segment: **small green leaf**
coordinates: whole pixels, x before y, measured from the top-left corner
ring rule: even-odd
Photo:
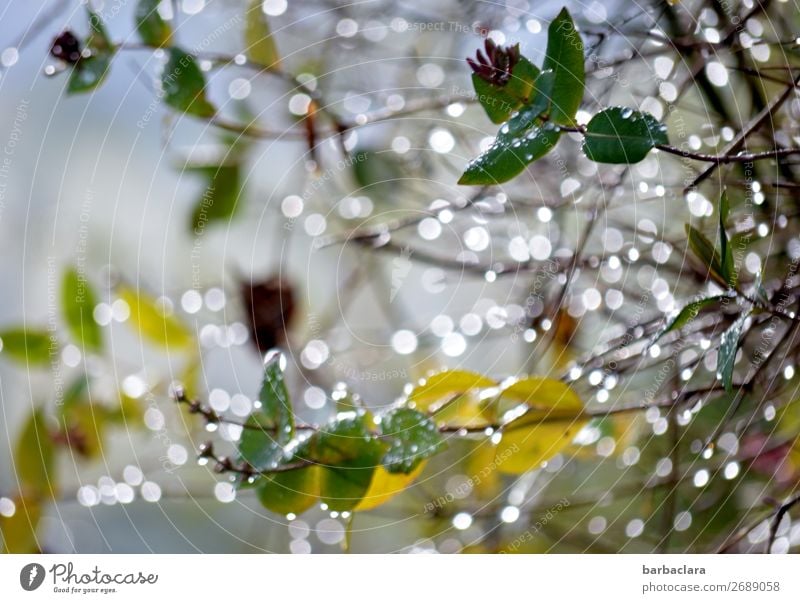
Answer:
[[[252,0],[247,11],[244,37],[246,47],[245,54],[250,61],[271,69],[276,69],[280,67],[280,56],[266,16],[263,10],[263,0]]]
[[[262,412],[258,412],[250,415],[246,421],[238,445],[239,459],[246,462],[259,472],[274,468],[282,461],[284,454],[284,447],[279,441],[279,435],[272,419]],[[243,483],[242,487],[248,485]]]
[[[390,440],[389,448],[383,458],[382,463],[389,473],[399,473],[410,474],[417,468],[422,461],[436,454],[444,447],[445,443],[434,422],[427,416],[416,410],[408,408],[400,408],[391,411],[382,417],[381,427],[384,440]]]
[[[321,465],[320,470],[320,498],[332,511],[349,511],[356,507],[369,489],[375,470],[380,465],[387,446],[369,429],[373,426],[367,414],[343,413],[338,419],[315,433],[299,447],[297,456],[302,459],[311,460]]]
[[[714,278],[723,284],[728,284],[722,275],[722,268],[720,264],[720,257],[718,252],[714,247],[713,243],[702,233],[690,225],[686,223],[685,228],[688,239],[688,243],[690,248]]]
[[[94,89],[102,83],[110,69],[111,62],[115,49],[100,16],[87,7],[87,11],[90,28],[90,33],[86,40],[85,45],[91,55],[81,57],[72,69],[67,87],[68,93],[73,94],[88,92]]]
[[[137,31],[140,37],[145,44],[153,47],[162,47],[167,46],[171,43],[172,35],[172,28],[162,17],[158,9],[163,0],[139,0],[134,15],[135,22]]]
[[[293,411],[284,379],[282,363],[286,363],[284,357],[278,352],[273,352],[266,357],[264,371],[264,376],[259,396],[261,404],[261,412],[271,421],[271,425],[277,429],[277,440],[284,445],[294,437],[294,416]]]
[[[168,50],[168,59],[161,78],[165,102],[170,106],[185,113],[202,117],[212,117],[216,112],[215,108],[206,100],[205,83],[205,77],[192,55],[178,48],[173,47]]]
[[[729,243],[725,226],[729,212],[729,202],[727,192],[723,190],[719,203],[719,226],[721,269],[721,275],[730,286],[735,287],[737,283],[737,278],[732,251],[732,247]]]
[[[51,356],[57,355],[59,346],[56,340],[45,330],[31,330],[21,327],[16,327],[0,332],[0,352],[18,362],[37,365],[45,365],[51,362]]]
[[[539,74],[539,69],[524,57],[520,58],[512,71],[510,81],[504,86],[498,86],[487,81],[475,74],[472,75],[472,80],[477,99],[493,123],[499,124],[508,120],[514,112],[530,101],[534,83]]]
[[[718,302],[725,298],[725,296],[712,296],[714,297],[704,298],[691,302],[682,308],[678,313],[654,339],[654,342],[669,332],[681,329],[693,320],[702,310],[708,306]]]
[[[582,40],[567,9],[563,8],[557,17],[549,26],[547,48],[542,70],[553,70],[555,77],[552,93],[553,108],[549,118],[557,124],[570,125],[574,124],[574,118],[583,98],[585,77],[584,68],[584,49]]]
[[[41,503],[37,496],[18,497],[13,500],[15,511],[13,515],[9,517],[0,514],[0,545],[0,553],[9,554],[26,554],[41,553],[36,531],[38,525],[41,518]]]
[[[62,309],[67,327],[74,341],[87,350],[98,353],[102,347],[102,334],[99,326],[93,317],[93,311],[97,303],[97,298],[91,286],[83,275],[73,268],[69,268],[65,273],[62,280]]]
[[[320,470],[318,466],[313,465],[292,470],[279,472],[260,478],[256,490],[259,500],[264,507],[276,513],[285,514],[291,513],[299,514],[305,511],[315,504],[319,497],[320,489]]]
[[[158,303],[145,293],[124,285],[119,291],[119,297],[130,307],[130,323],[142,338],[154,344],[167,348],[188,348],[194,342],[194,338],[189,330],[178,318],[173,315],[165,313]]]
[[[597,113],[588,123],[583,144],[583,149],[589,159],[600,163],[623,164],[632,164],[643,160],[656,145],[669,143],[665,126],[650,114],[619,107],[612,107]]]
[[[106,76],[109,70],[111,62],[111,56],[107,54],[100,54],[80,59],[73,69],[70,76],[67,87],[68,93],[73,94],[88,92],[100,85]]]
[[[212,167],[192,168],[188,170],[201,174],[206,180],[207,184],[203,193],[196,203],[192,215],[190,228],[193,232],[200,231],[211,223],[228,220],[236,213],[241,191],[241,165],[237,162],[229,165],[223,165]]]
[[[17,438],[14,452],[13,465],[21,493],[25,496],[49,497],[54,495],[56,488],[56,480],[54,463],[55,457],[55,451],[51,435],[43,412],[37,408],[32,411]]]
[[[749,312],[742,312],[735,322],[722,334],[718,354],[717,371],[720,379],[726,391],[732,391],[733,373],[741,332],[745,322],[749,316]]]

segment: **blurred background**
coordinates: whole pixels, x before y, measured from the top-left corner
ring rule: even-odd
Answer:
[[[17,485],[14,452],[33,407],[55,420],[60,402],[88,375],[87,398],[100,407],[124,410],[121,420],[105,420],[97,449],[59,448],[55,500],[43,506],[35,532],[38,549],[49,552],[338,552],[347,521],[317,508],[298,518],[273,515],[194,458],[209,432],[169,398],[169,386],[179,380],[218,411],[246,417],[260,384],[263,352],[279,345],[289,357],[287,377],[297,414],[305,421],[322,422],[331,412],[332,392],[349,391],[373,409],[389,406],[414,381],[443,366],[468,368],[498,378],[530,372],[568,379],[589,406],[609,408],[674,397],[697,379],[714,379],[718,328],[711,325],[679,351],[630,351],[631,362],[618,372],[593,360],[637,324],[636,341],[707,286],[694,277],[685,252],[683,223],[714,224],[722,171],[688,194],[682,189],[705,167],[655,153],[631,168],[592,164],[572,136],[513,184],[489,189],[455,185],[466,163],[490,142],[497,129],[475,101],[467,62],[488,36],[501,45],[520,43],[522,54],[541,64],[549,23],[565,3],[582,29],[587,58],[587,91],[578,120],[585,122],[599,107],[619,104],[644,110],[668,123],[672,145],[706,153],[723,146],[759,107],[743,69],[794,65],[795,3],[782,1],[753,14],[753,2],[636,3],[508,0],[499,2],[263,1],[284,70],[293,78],[255,72],[241,58],[246,1],[182,0],[162,2],[161,13],[174,27],[175,43],[199,56],[211,100],[225,116],[216,123],[177,114],[159,101],[158,78],[165,54],[142,47],[133,28],[135,1],[92,2],[120,49],[105,82],[90,94],[68,95],[64,65],[48,53],[61,30],[88,31],[85,7],[79,1],[4,2],[0,6],[0,143],[4,147],[0,177],[0,328],[42,328],[58,341],[58,355],[37,367],[0,351],[0,514],[14,516]],[[723,418],[700,415],[698,406],[680,425],[698,432],[686,438],[685,457],[669,455],[672,419],[659,409],[591,423],[572,446],[537,471],[515,478],[475,479],[480,464],[469,442],[453,441],[447,456],[434,460],[409,491],[352,522],[354,552],[594,552],[707,551],[756,520],[764,495],[788,492],[799,474],[792,446],[742,464],[742,447],[775,433],[774,411],[769,429],[742,437],[722,428],[714,452],[705,456],[702,440]],[[63,272],[76,265],[99,293],[93,316],[103,329],[103,351],[89,354],[69,341],[59,300]],[[138,291],[192,335],[188,346],[158,346],[139,336],[124,289]],[[764,226],[765,248],[800,252],[795,230],[776,227],[784,192],[768,190],[755,186],[755,213],[739,230]],[[774,128],[792,145],[800,103],[793,92]],[[750,247],[740,260],[746,280],[763,271],[768,253]],[[774,545],[783,552],[800,545],[800,529],[786,520]],[[736,545],[757,551],[770,535],[767,522]],[[777,370],[793,393],[793,358],[787,354]],[[752,15],[735,30],[736,50],[716,46],[744,15]],[[203,198],[212,193],[224,214],[203,215]],[[669,501],[659,485],[679,478],[684,482]],[[220,166],[232,168],[209,189],[209,173]],[[781,85],[762,81],[760,92],[767,101]],[[220,429],[213,438],[236,441],[236,430]],[[755,181],[772,182],[775,169],[767,167]]]

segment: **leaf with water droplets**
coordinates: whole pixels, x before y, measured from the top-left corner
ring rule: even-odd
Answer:
[[[749,315],[749,311],[744,311],[728,329],[721,335],[718,353],[717,373],[726,391],[732,391],[733,379],[733,373],[736,357],[738,350],[738,345],[743,327]]]
[[[294,415],[289,396],[285,383],[282,364],[286,362],[281,353],[275,352],[268,356],[265,361],[263,381],[259,396],[262,407],[262,414],[267,417],[273,427],[277,430],[276,435],[276,440],[284,445],[294,437]]]
[[[581,399],[569,386],[557,380],[540,377],[530,377],[514,383],[502,392],[501,396],[515,400],[524,404],[524,412],[501,427],[502,438],[496,449],[496,465],[502,473],[518,474],[539,468],[541,464],[568,446],[590,418],[585,412]]]
[[[315,504],[319,498],[320,490],[320,470],[318,466],[311,465],[306,467],[276,473],[259,478],[257,483],[256,492],[259,500],[264,507],[276,513],[285,514],[291,513],[300,514]],[[289,459],[289,463],[294,461]]]
[[[720,265],[721,275],[726,282],[732,287],[736,286],[738,278],[735,270],[732,248],[729,242],[725,226],[729,213],[729,202],[727,192],[723,190],[719,202],[718,212],[719,216],[720,257],[721,257]]]
[[[389,473],[400,473],[409,474],[415,470],[423,460],[434,455],[444,448],[445,443],[434,423],[431,419],[419,411],[408,408],[399,408],[391,411],[382,417],[381,423],[382,439],[390,441],[389,448],[383,458],[382,463]]]
[[[94,89],[102,83],[110,69],[111,62],[114,51],[114,46],[99,14],[87,7],[87,11],[90,28],[90,33],[85,42],[86,49],[90,52],[89,56],[82,56],[73,67],[67,86],[67,93],[72,94],[88,92]]]
[[[549,26],[547,47],[542,69],[554,71],[554,81],[552,91],[553,108],[549,118],[557,124],[573,125],[575,115],[582,101],[585,83],[584,60],[584,49],[582,40],[567,9],[563,8],[556,18]]]
[[[347,413],[313,434],[308,440],[300,444],[297,451],[298,458],[314,462],[320,464],[320,498],[332,511],[348,511],[356,507],[368,491],[375,471],[380,464],[387,447],[371,430],[372,424],[368,414]]]
[[[621,164],[632,164],[643,160],[656,145],[669,143],[666,127],[650,114],[621,107],[611,107],[596,114],[588,123],[583,144],[583,149],[589,159],[600,163]]]
[[[410,474],[398,473],[390,473],[383,467],[377,467],[374,472],[368,489],[361,500],[353,509],[355,511],[361,511],[373,509],[387,502],[391,499],[405,491],[422,472],[426,464],[423,460]]]
[[[657,341],[664,335],[672,331],[681,329],[689,323],[706,307],[725,299],[725,296],[712,296],[714,297],[705,298],[693,301],[682,308],[678,313],[667,325],[662,331],[660,331],[653,341]]]
[[[438,403],[443,402],[454,395],[466,393],[478,389],[496,386],[496,382],[482,375],[469,371],[456,369],[439,372],[429,377],[412,390],[408,400],[422,410],[428,410],[435,407]]]

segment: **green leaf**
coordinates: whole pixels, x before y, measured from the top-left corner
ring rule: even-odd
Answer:
[[[69,268],[64,274],[62,281],[62,309],[67,327],[74,341],[86,350],[98,353],[102,347],[102,334],[99,326],[93,317],[93,311],[97,303],[97,298],[91,286],[83,275],[73,268]]]
[[[245,54],[250,61],[271,69],[276,69],[280,67],[280,55],[266,15],[263,10],[263,0],[252,0],[247,11],[244,37],[246,47]]]
[[[722,268],[720,264],[720,256],[713,244],[705,235],[687,223],[685,226],[689,246],[696,256],[708,270],[711,275],[722,284],[728,284],[722,275]]]
[[[732,251],[732,247],[729,243],[726,231],[725,226],[729,213],[729,202],[727,192],[723,190],[719,203],[719,225],[721,268],[721,275],[724,279],[731,287],[735,287],[737,283],[737,278]]]
[[[704,298],[691,302],[682,308],[678,313],[654,339],[654,342],[669,332],[681,329],[689,323],[705,308],[726,298],[726,296],[712,296],[714,297]]]
[[[735,322],[722,334],[718,354],[717,371],[720,379],[726,391],[731,392],[733,383],[733,373],[735,361],[738,349],[738,345],[743,326],[749,315],[749,312],[742,312]]]
[[[475,74],[472,75],[473,86],[478,100],[492,122],[498,124],[502,123],[508,120],[514,112],[530,101],[534,83],[539,74],[539,69],[523,56],[520,59],[512,71],[510,81],[504,86],[498,86],[487,81]]]
[[[135,10],[134,17],[137,31],[143,42],[147,45],[155,47],[162,47],[167,46],[171,43],[172,35],[172,27],[162,17],[157,9],[163,0],[139,0]]]
[[[495,464],[502,473],[518,474],[539,468],[541,464],[568,446],[591,417],[585,413],[581,399],[569,386],[557,380],[540,377],[530,377],[519,381],[506,388],[501,395],[524,403],[527,408],[523,414],[511,420],[501,428],[502,438],[496,449]]]
[[[118,292],[119,296],[130,307],[130,323],[143,339],[165,348],[189,348],[195,340],[192,334],[180,320],[173,315],[165,313],[154,300],[145,293],[124,285]]]
[[[170,106],[185,113],[207,118],[215,115],[216,111],[206,98],[205,85],[205,77],[192,55],[178,48],[173,47],[168,50],[168,59],[161,78],[165,102]]]
[[[263,471],[275,468],[280,464],[284,456],[284,447],[279,441],[279,435],[272,419],[262,412],[250,414],[246,421],[238,445],[238,452],[240,460],[244,461],[258,471]],[[247,486],[246,482],[240,485]]]
[[[49,497],[54,495],[56,487],[56,480],[54,463],[55,457],[55,451],[51,435],[43,412],[37,408],[32,411],[17,438],[14,451],[13,464],[20,491],[24,496]]]
[[[264,507],[276,513],[285,514],[292,513],[299,514],[305,511],[315,504],[319,497],[320,489],[320,470],[319,466],[310,466],[288,471],[284,471],[260,478],[256,490],[259,500]]]
[[[100,85],[106,76],[109,70],[111,62],[111,56],[108,54],[99,54],[94,56],[83,58],[76,64],[72,70],[67,87],[67,92],[71,94],[77,94],[91,91]]]
[[[429,377],[412,390],[408,399],[409,403],[413,403],[417,408],[426,411],[436,406],[438,402],[443,402],[453,395],[466,393],[472,390],[496,386],[496,382],[489,378],[474,372],[462,370],[449,370],[437,373]]]
[[[623,164],[632,164],[643,160],[656,145],[669,143],[665,126],[650,114],[619,107],[612,107],[597,113],[588,123],[583,144],[583,149],[589,159],[600,163]]]
[[[261,411],[269,420],[276,431],[276,439],[283,444],[289,442],[294,436],[294,415],[289,396],[284,380],[282,363],[285,363],[285,359],[280,352],[273,352],[266,357],[264,371],[264,376],[259,396],[259,400],[261,404]]]
[[[426,459],[436,454],[445,447],[445,443],[434,422],[428,417],[419,411],[408,408],[400,408],[391,411],[382,417],[381,427],[384,440],[389,440],[389,448],[383,458],[382,463],[389,473],[397,473],[410,474]]]
[[[67,87],[68,93],[72,94],[88,92],[100,85],[107,75],[115,49],[100,16],[87,7],[87,11],[90,28],[90,33],[85,42],[86,48],[90,51],[90,56],[84,56],[76,63],[71,72]]]
[[[45,365],[51,363],[51,356],[58,354],[58,344],[56,340],[51,338],[50,334],[44,330],[30,330],[23,327],[15,327],[0,332],[0,351],[15,361],[35,365]]]
[[[207,224],[230,219],[236,212],[241,191],[241,167],[238,162],[228,165],[222,165],[213,167],[189,168],[189,170],[199,173],[205,178],[207,183],[206,188],[196,203],[192,215],[190,228],[193,232],[202,230]]]
[[[387,447],[370,429],[372,425],[368,414],[343,413],[336,420],[315,433],[299,447],[297,456],[302,459],[311,460],[321,465],[320,470],[320,498],[332,511],[349,511],[356,507],[369,489],[375,470],[380,464]]]
[[[553,70],[555,76],[552,91],[553,108],[549,118],[557,124],[570,125],[574,124],[574,118],[583,98],[585,74],[584,69],[584,49],[582,40],[567,9],[563,8],[557,17],[549,26],[547,48],[542,70]]]

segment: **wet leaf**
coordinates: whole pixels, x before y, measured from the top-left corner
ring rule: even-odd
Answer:
[[[409,474],[399,473],[390,473],[383,467],[377,467],[374,472],[368,489],[359,503],[354,507],[353,511],[363,511],[373,509],[384,504],[407,489],[421,473],[425,466],[425,460],[416,466]]]
[[[320,492],[320,467],[311,465],[307,467],[276,473],[259,479],[256,490],[259,500],[264,507],[276,513],[285,514],[291,513],[299,514],[307,510],[317,502]]]
[[[51,361],[51,352],[54,358],[58,353],[58,344],[55,340],[51,340],[50,334],[44,330],[35,330],[22,327],[17,327],[0,331],[0,353],[18,362],[35,365],[48,365]]]
[[[556,18],[549,26],[547,48],[542,70],[552,70],[554,74],[554,81],[552,89],[552,110],[549,118],[557,124],[572,125],[583,96],[585,75],[584,70],[584,50],[582,40],[567,9],[563,8]]]
[[[172,36],[172,28],[162,17],[158,10],[159,6],[163,0],[139,0],[135,10],[134,16],[137,32],[144,43],[149,46],[158,47],[168,46],[171,42]]]
[[[553,100],[551,92],[555,79],[555,73],[548,70],[541,73],[536,80],[533,100],[502,126],[494,142],[484,153],[469,163],[458,183],[464,185],[489,185],[508,181],[523,171],[527,165],[547,154],[556,145],[561,133],[558,127],[551,122],[543,122],[539,117],[550,111]]]
[[[734,288],[737,283],[737,278],[732,251],[732,247],[729,243],[725,226],[729,213],[729,201],[726,191],[723,191],[720,198],[718,210],[719,216],[720,257],[721,257],[720,267],[721,275],[727,284]]]
[[[425,379],[421,384],[414,388],[409,396],[409,402],[415,404],[418,409],[425,411],[430,409],[440,402],[444,402],[448,398],[454,395],[468,392],[472,390],[496,386],[496,382],[477,373],[458,369],[439,372]]]
[[[74,268],[70,268],[65,273],[62,280],[62,309],[67,327],[73,339],[81,348],[94,352],[99,352],[102,348],[102,336],[100,327],[94,319],[92,314],[97,303],[97,296],[85,277]]]
[[[174,315],[164,313],[158,303],[145,293],[124,285],[118,292],[119,296],[130,307],[130,323],[143,339],[165,348],[189,348],[194,341],[192,334],[184,324]]]
[[[102,17],[87,7],[87,11],[90,28],[90,33],[85,42],[85,47],[90,52],[89,56],[82,56],[75,64],[71,72],[67,86],[67,90],[69,94],[89,92],[94,89],[102,83],[110,69],[110,65],[114,52],[114,46],[102,21]]]
[[[583,149],[589,159],[600,163],[621,164],[632,164],[643,160],[656,145],[669,143],[666,127],[650,114],[621,107],[612,107],[598,113],[588,122],[583,145]]]
[[[739,341],[744,324],[749,315],[749,312],[742,312],[735,322],[721,335],[718,355],[717,371],[720,379],[727,392],[732,391],[733,371],[738,348]]]
[[[382,463],[388,472],[393,474],[397,473],[410,474],[426,459],[437,453],[445,447],[445,443],[434,422],[427,416],[416,410],[408,408],[399,408],[388,412],[381,420],[381,429],[383,436],[383,440],[389,442],[389,449],[383,457]]]
[[[704,309],[708,306],[715,304],[726,298],[726,296],[712,296],[714,297],[704,298],[691,302],[682,308],[678,313],[654,339],[654,343],[664,335],[672,331],[681,329],[692,321]]]
[[[239,459],[246,462],[259,472],[276,467],[284,457],[284,447],[279,441],[279,435],[274,425],[274,421],[264,413],[258,412],[250,415],[246,421],[238,445]]]
[[[502,396],[524,403],[528,410],[501,427],[502,438],[497,447],[495,461],[498,468],[503,473],[518,474],[539,468],[543,462],[551,458],[569,445],[580,430],[591,418],[584,411],[583,404],[579,397],[569,386],[554,379],[531,377],[517,382],[504,390]]]
[[[205,83],[205,77],[192,55],[178,48],[173,47],[168,50],[168,59],[162,74],[162,85],[164,101],[170,106],[185,113],[202,117],[211,117],[217,112],[206,98]]]
[[[50,432],[43,411],[37,408],[33,410],[24,424],[17,438],[14,450],[13,465],[20,492],[26,497],[49,497],[54,496],[56,488],[56,477],[54,464],[55,458],[55,450]]]
[[[347,413],[311,436],[298,450],[298,457],[311,460],[320,465],[320,498],[332,511],[349,511],[356,507],[368,491],[374,472],[381,462],[387,447],[371,430],[373,426],[368,414]]]
[[[263,10],[263,0],[251,0],[247,11],[244,37],[246,47],[245,54],[250,61],[268,68],[275,69],[280,68],[280,55],[266,15]]]

